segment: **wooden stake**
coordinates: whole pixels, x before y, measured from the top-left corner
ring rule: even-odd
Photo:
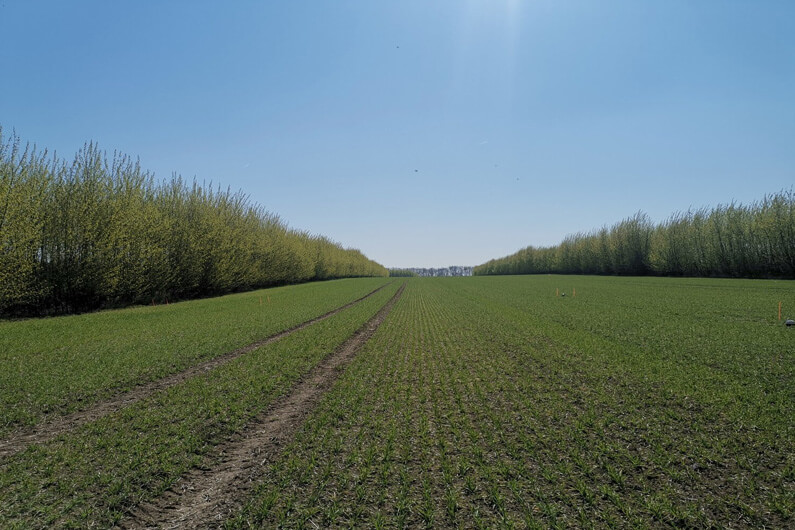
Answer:
[[[559,295],[559,290],[560,289],[556,288],[556,297],[560,296]]]

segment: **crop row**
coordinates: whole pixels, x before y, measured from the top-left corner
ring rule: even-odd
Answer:
[[[0,322],[0,432],[0,436],[20,427],[34,425],[49,415],[68,413],[145,382],[152,381],[299,324],[365,295],[389,281],[385,279],[357,279],[305,284],[175,304],[143,307],[57,318]]]
[[[682,395],[692,396],[732,415],[734,420],[780,431],[795,413],[792,335],[777,318],[778,303],[795,310],[795,285],[790,281],[699,279],[629,278],[544,276],[531,280],[512,278],[475,279],[458,288],[471,296],[476,296],[485,304],[496,304],[497,310],[515,315],[523,326],[543,324],[544,333],[578,351],[581,364],[592,358],[596,363],[605,363],[618,374],[629,373]],[[569,298],[552,296],[556,289],[568,293]]]
[[[266,477],[246,507],[227,522],[228,527],[516,528],[615,527],[787,527],[793,524],[795,471],[791,424],[793,351],[788,330],[757,312],[782,285],[771,282],[739,285],[710,281],[642,280],[528,277],[506,278],[412,280],[389,318],[352,363]],[[556,282],[578,280],[577,297],[555,297]],[[645,310],[670,323],[651,326],[654,318],[638,316]],[[736,397],[714,392],[727,381]],[[772,369],[773,376],[758,382],[761,369]],[[737,302],[728,310],[712,299]],[[695,300],[688,306],[679,306],[688,293]],[[729,332],[737,324],[743,334]],[[770,410],[759,416],[769,399]],[[697,383],[709,374],[702,389]]]
[[[335,315],[240,357],[208,373],[192,378],[130,406],[44,444],[31,446],[25,451],[0,461],[0,526],[7,528],[30,528],[55,526],[106,527],[116,523],[135,506],[164,492],[187,470],[196,466],[212,466],[212,447],[242,430],[245,425],[291,387],[298,379],[337,347],[376,312],[397,290],[398,284],[392,284],[361,302]]]

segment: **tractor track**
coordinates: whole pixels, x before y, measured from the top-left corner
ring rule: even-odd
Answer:
[[[215,528],[221,526],[226,518],[240,507],[266,469],[266,464],[274,461],[284,446],[290,443],[308,415],[333,384],[359,350],[370,338],[388,315],[405,288],[405,282],[382,308],[339,347],[293,386],[289,393],[279,399],[243,430],[214,449],[211,464],[190,470],[168,491],[159,497],[131,509],[128,519],[121,521],[120,527],[126,529],[157,528]]]
[[[95,404],[85,409],[44,422],[33,427],[12,433],[5,439],[0,441],[0,458],[11,456],[24,450],[31,445],[46,442],[64,433],[108,415],[148,397],[155,393],[169,388],[198,375],[208,372],[256,349],[279,340],[289,335],[335,315],[344,310],[365,300],[392,283],[389,282],[361,297],[324,314],[250,344],[157,380],[142,384],[130,390]]]

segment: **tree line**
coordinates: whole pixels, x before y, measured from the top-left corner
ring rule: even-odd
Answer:
[[[556,247],[526,247],[513,254],[475,267],[474,275],[552,273],[573,274],[640,275],[764,278],[795,278],[795,195],[791,189],[773,194],[749,205],[732,204],[677,213],[656,226],[642,211],[609,227],[568,236]]]
[[[390,268],[388,271],[390,277],[415,277],[418,275],[414,271],[410,269]]]
[[[289,228],[274,214],[251,202],[246,194],[185,181],[178,175],[160,182],[128,156],[115,152],[110,156],[92,143],[86,144],[69,163],[29,145],[23,147],[15,133],[5,139],[0,126],[0,315],[62,313],[141,303],[215,295],[279,284],[357,276],[388,276],[387,270],[355,249],[346,249],[329,239]]]

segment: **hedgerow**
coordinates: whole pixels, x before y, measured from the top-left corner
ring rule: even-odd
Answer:
[[[736,204],[720,205],[710,210],[705,208],[675,214],[663,223],[655,225],[641,212],[614,225],[587,233],[578,233],[567,237],[557,246],[539,248],[530,246],[506,257],[491,260],[475,268],[474,275],[552,273],[579,274],[648,275],[713,277],[774,278],[795,278],[795,193],[790,189],[766,196],[760,201],[747,205]]]
[[[388,276],[387,270],[355,249],[345,249],[327,238],[291,229],[276,215],[255,204],[243,192],[184,181],[179,175],[160,182],[127,155],[115,152],[110,156],[93,143],[86,144],[70,163],[27,144],[23,149],[17,135],[4,138],[0,127],[0,314],[60,313],[178,298],[183,299],[232,292],[279,284],[357,276]]]

